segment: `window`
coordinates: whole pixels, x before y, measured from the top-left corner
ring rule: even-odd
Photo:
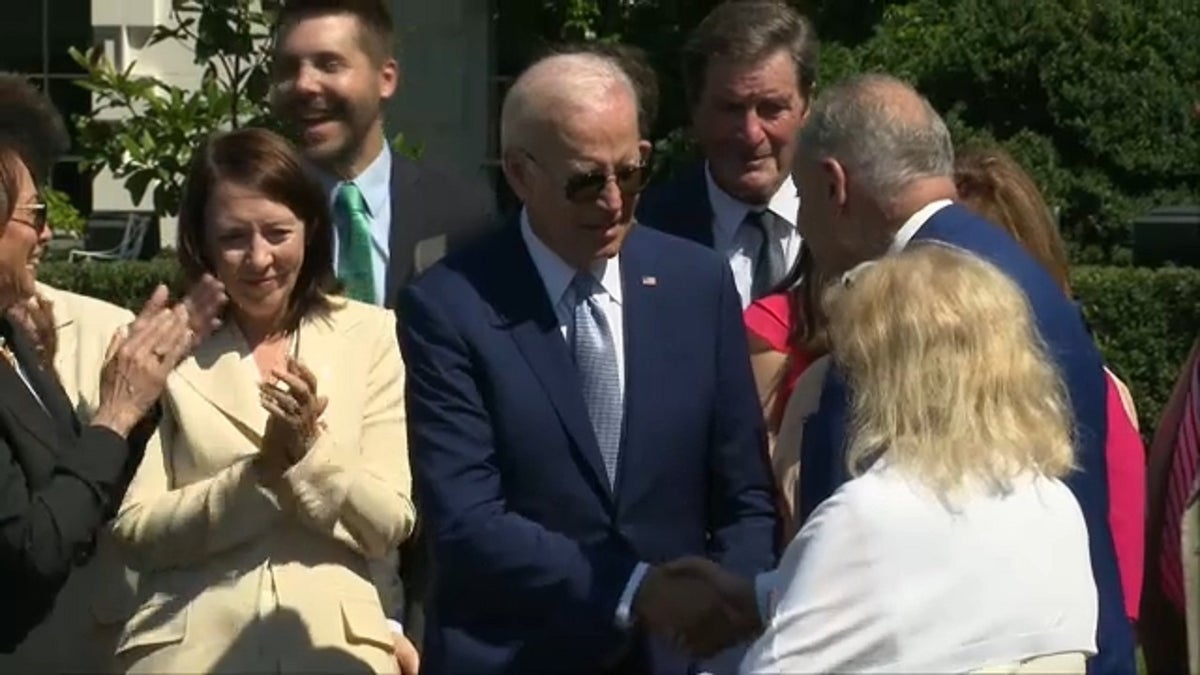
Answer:
[[[74,83],[84,72],[71,58],[68,52],[69,47],[85,48],[92,43],[92,29],[90,15],[90,0],[23,0],[6,4],[0,26],[0,69],[25,76],[47,93],[62,115],[73,138],[75,134],[73,117],[90,113],[90,95]],[[69,154],[54,167],[50,178],[52,186],[66,193],[78,209],[86,211],[91,202],[91,179],[80,172],[78,156]]]

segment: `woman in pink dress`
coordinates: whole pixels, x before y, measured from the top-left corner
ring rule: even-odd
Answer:
[[[775,441],[788,403],[799,379],[812,363],[826,353],[825,334],[825,321],[819,298],[824,276],[814,269],[812,255],[803,247],[794,269],[772,292],[751,303],[744,312],[744,317],[755,380],[762,403],[770,440],[769,453],[779,497],[778,509],[783,523],[781,535],[785,544],[796,530],[794,510],[799,443],[788,443],[788,447],[780,447]],[[819,391],[819,383],[814,383],[809,392]]]

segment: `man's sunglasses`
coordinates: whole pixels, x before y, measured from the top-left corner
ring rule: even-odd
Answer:
[[[47,223],[47,204],[39,202],[35,203],[18,205],[14,208],[14,212],[21,211],[28,211],[33,213],[32,220],[26,220],[12,219],[15,221],[32,227],[36,232],[40,234],[45,230]]]
[[[641,160],[637,164],[618,168],[613,172],[595,171],[572,174],[566,180],[564,186],[564,194],[569,201],[579,204],[594,202],[599,199],[610,179],[614,179],[623,197],[638,194],[647,184],[650,172],[645,160]],[[529,153],[523,153],[536,165],[541,166],[537,159]]]

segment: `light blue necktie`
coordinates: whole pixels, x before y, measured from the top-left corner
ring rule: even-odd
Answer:
[[[582,391],[610,484],[614,483],[619,455],[623,421],[623,407],[614,337],[602,309],[592,295],[598,284],[590,273],[578,273],[571,284],[573,313],[572,350],[582,386]]]

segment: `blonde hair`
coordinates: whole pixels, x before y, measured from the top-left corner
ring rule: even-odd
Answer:
[[[904,251],[856,269],[826,293],[832,354],[846,375],[852,398],[848,463],[852,475],[859,475],[880,455],[945,498],[979,482],[993,490],[1009,490],[1015,477],[1028,472],[1059,478],[1073,469],[1072,418],[1065,388],[1037,332],[1027,301],[1018,287],[992,264],[958,249],[939,244],[915,244]]]

